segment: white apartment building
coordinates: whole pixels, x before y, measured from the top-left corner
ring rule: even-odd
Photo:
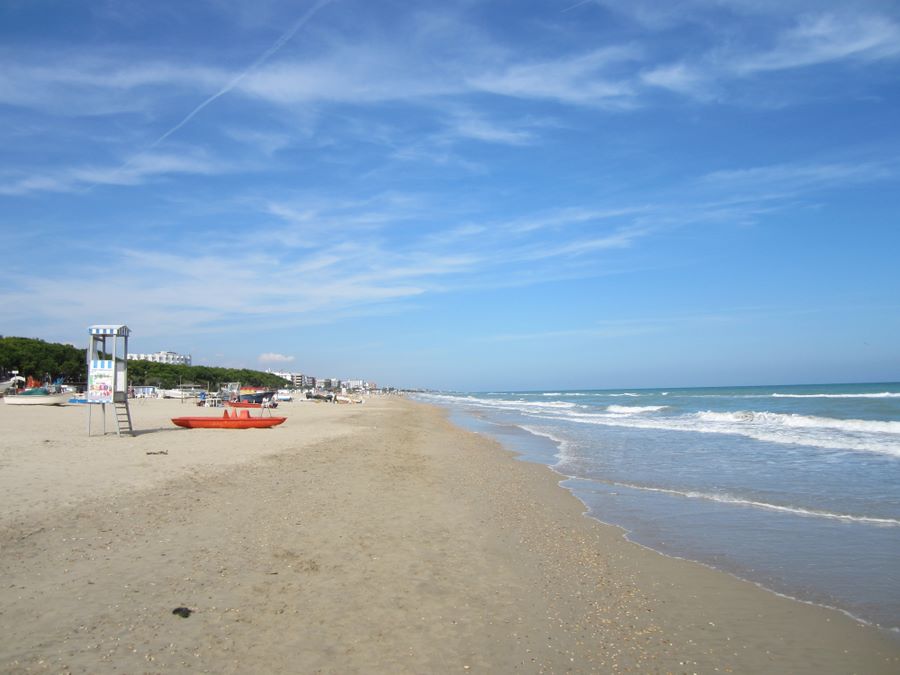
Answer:
[[[300,389],[311,389],[316,387],[316,378],[306,375],[298,373],[294,373],[291,378],[293,387]]]
[[[130,360],[138,360],[177,365],[186,365],[191,366],[192,355],[183,355],[168,351],[160,351],[160,352],[149,354],[139,354],[129,353],[127,357]]]

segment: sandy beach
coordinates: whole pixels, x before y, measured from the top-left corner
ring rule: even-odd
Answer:
[[[440,409],[398,398],[370,398],[365,405],[282,404],[287,423],[269,430],[188,430],[175,427],[168,418],[186,414],[222,414],[169,400],[134,401],[135,437],[88,436],[85,407],[0,407],[0,672],[157,673],[188,669],[199,672],[406,673],[457,672],[687,672],[894,673],[900,671],[900,641],[834,611],[790,600],[701,565],[660,555],[624,540],[622,530],[583,517],[581,503],[558,485],[559,477],[544,467],[523,462],[491,440],[452,426]],[[180,606],[192,610],[186,619],[171,612]]]

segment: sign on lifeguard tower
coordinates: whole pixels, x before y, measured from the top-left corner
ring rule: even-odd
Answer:
[[[117,426],[116,431],[119,435],[124,431],[133,433],[127,394],[127,361],[129,328],[124,325],[96,325],[89,327],[90,343],[87,352],[88,379],[86,397],[88,404],[88,432],[91,433],[91,410],[94,404],[100,404],[102,408],[104,435],[106,431],[106,404],[114,404]]]
[[[93,360],[88,378],[87,401],[90,403],[112,403],[115,374],[114,362],[111,360]]]

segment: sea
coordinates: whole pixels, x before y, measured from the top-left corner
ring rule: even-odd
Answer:
[[[662,553],[703,563],[797,600],[833,607],[900,637],[900,383],[564,391],[422,393],[418,399],[449,408],[454,423],[497,439],[525,460],[545,464],[561,475],[561,484],[584,502],[588,516],[623,528],[628,539]]]

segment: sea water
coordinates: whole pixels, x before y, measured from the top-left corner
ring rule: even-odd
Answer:
[[[562,483],[585,503],[589,516],[625,528],[628,538],[666,554],[703,562],[791,597],[836,608],[895,633],[900,632],[900,384],[871,384],[644,390],[601,390],[422,394],[421,399],[451,408],[455,422],[495,437],[530,460],[545,463],[567,478]]]

